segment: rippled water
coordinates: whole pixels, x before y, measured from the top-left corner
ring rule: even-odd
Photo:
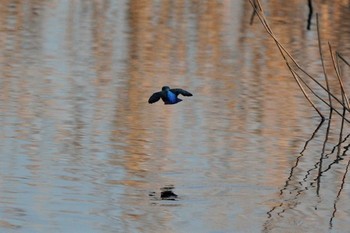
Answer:
[[[0,162],[0,232],[347,232],[350,226],[349,183],[347,175],[348,157],[334,164],[334,153],[320,162],[328,121],[321,125],[304,152],[300,154],[321,121],[303,96],[288,70],[277,48],[256,17],[253,25],[249,25],[252,10],[248,1],[145,1],[141,0],[107,1],[8,1],[0,1]],[[276,35],[302,65],[311,73],[321,79],[323,74],[318,51],[315,17],[310,31],[306,31],[307,1],[263,1],[266,14]],[[339,93],[327,47],[328,40],[345,57],[350,58],[350,10],[347,0],[331,2],[314,2],[314,11],[320,13],[321,33],[327,66],[331,76],[331,86]],[[164,85],[184,88],[195,95],[176,105],[147,104],[150,94],[159,90]],[[329,153],[338,140],[340,120],[335,114],[324,155]],[[327,115],[327,106],[316,100],[317,105]],[[325,94],[316,84],[309,84],[325,98]],[[350,91],[349,80],[344,79],[346,88]],[[320,166],[325,172],[317,179]],[[343,66],[344,74],[350,70]]]

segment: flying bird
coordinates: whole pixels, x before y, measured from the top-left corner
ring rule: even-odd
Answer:
[[[149,97],[148,103],[152,104],[156,102],[161,99],[163,100],[164,104],[175,104],[182,101],[183,100],[176,97],[180,94],[184,96],[193,96],[191,93],[185,90],[177,88],[175,89],[169,89],[171,88],[167,86],[163,86],[162,89],[162,91],[153,93],[150,98]]]

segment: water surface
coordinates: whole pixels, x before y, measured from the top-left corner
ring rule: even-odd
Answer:
[[[0,232],[302,232],[346,232],[349,228],[350,207],[347,175],[348,157],[334,165],[335,153],[320,163],[328,121],[320,126],[304,152],[300,154],[321,120],[303,96],[288,70],[277,48],[256,17],[253,25],[249,25],[252,10],[248,1],[145,1],[141,0],[105,1],[0,1],[0,88]],[[282,4],[277,1],[263,1],[266,15],[276,35],[297,60],[311,73],[322,80],[323,74],[318,51],[315,17],[310,31],[306,31],[307,7],[305,1],[294,0]],[[350,57],[349,8],[346,1],[338,1],[334,4],[315,2],[314,10],[320,13],[321,32],[327,67],[334,92],[340,94],[326,46],[328,41],[346,57]],[[195,95],[176,105],[147,104],[148,97],[164,85],[184,88]],[[323,155],[329,153],[338,140],[340,118],[334,115],[330,134]],[[171,190],[177,197],[164,200],[160,197],[165,190]],[[327,115],[328,107],[315,100],[320,109]],[[326,94],[315,84],[309,83],[326,99]],[[344,78],[345,86],[350,90],[349,79]],[[319,177],[319,167],[326,171]],[[343,72],[350,71],[342,65]]]

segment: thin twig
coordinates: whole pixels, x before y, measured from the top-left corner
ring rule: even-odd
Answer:
[[[330,52],[332,60],[333,65],[336,72],[336,74],[340,87],[341,87],[342,95],[344,95],[345,101],[347,108],[350,108],[349,100],[346,94],[342,80],[340,76],[340,73],[337,66],[335,61],[334,56],[331,45],[328,41],[328,43]]]
[[[346,111],[343,106],[343,116],[342,118],[340,131],[339,136],[339,144],[342,141],[344,125],[344,120],[346,112]],[[339,71],[340,76],[342,75],[341,72],[341,71],[339,63],[339,56],[336,56],[336,64]],[[340,159],[341,148],[339,145],[337,152],[337,159]],[[344,101],[345,102],[346,95],[342,95],[342,100],[345,105]]]
[[[316,13],[316,23],[317,27],[318,43],[319,50],[322,66],[323,71],[326,83],[326,87],[328,91],[329,103],[332,107],[332,99],[329,93],[330,93],[329,83],[328,78],[325,67],[323,56],[322,48],[321,43],[321,39],[319,25],[319,20],[318,13]]]
[[[291,72],[293,76],[299,87],[303,93],[305,97],[320,116],[322,119],[323,120],[324,120],[324,116],[322,114],[317,108],[316,106],[309,97],[302,86],[299,81],[296,73],[291,67],[288,61],[283,52],[283,50],[284,50],[282,46],[275,37],[272,32],[272,31],[267,24],[264,24],[267,31],[271,36],[274,40],[287,66]],[[258,12],[257,12],[256,8],[254,8],[261,22],[263,23],[262,19]],[[260,2],[257,0],[258,4]],[[249,2],[252,4],[253,4],[251,1]],[[256,5],[252,5],[253,7]]]
[[[300,70],[318,85],[325,91],[331,95],[337,102],[343,106],[342,102],[334,95],[330,92],[319,82],[302,68],[298,63],[292,56],[277,39],[273,33],[269,25],[264,16],[263,10],[260,5],[261,5],[259,0],[256,0],[260,9],[256,8],[253,3],[252,0],[249,0],[250,3],[256,12],[256,13],[268,34],[270,35],[275,42],[281,53],[286,63],[288,62],[286,58],[283,53],[284,51],[287,55],[293,62],[297,67]],[[346,107],[346,110],[350,112],[350,108]]]
[[[346,111],[345,110],[343,106],[343,116],[342,118],[340,131],[339,136],[339,143],[337,144],[341,144],[341,143],[343,139],[343,133],[344,123]],[[337,159],[340,159],[341,148],[339,145],[337,152]],[[344,99],[344,95],[342,98]]]
[[[254,6],[252,14],[250,20],[250,25],[252,25],[254,21],[254,18],[256,14],[256,11],[254,10],[256,6],[256,1],[254,0]]]
[[[298,74],[293,71],[289,64],[287,64],[287,65],[291,72],[293,76],[299,87],[303,93],[305,97],[309,102],[312,106],[317,112],[320,116],[323,122],[324,118],[325,119],[321,112],[318,110],[316,106],[312,101],[307,94],[299,81],[299,77]],[[301,79],[303,81],[304,85],[306,83]]]
[[[325,104],[331,109],[335,112],[340,116],[343,117],[343,114],[338,111],[337,109],[332,106],[318,95],[318,94],[309,87],[304,80],[300,78],[300,75],[299,78],[303,83],[310,91],[311,92],[320,100]],[[347,118],[344,118],[345,121],[349,123],[350,123],[350,119],[349,121]],[[344,108],[346,107],[342,105]]]
[[[350,66],[349,62],[338,52],[336,52],[336,54],[339,58],[343,60],[343,62],[349,66]]]

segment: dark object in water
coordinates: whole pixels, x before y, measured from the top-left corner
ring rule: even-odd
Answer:
[[[150,191],[149,196],[152,197],[156,196],[156,193],[155,192],[151,192]]]
[[[163,86],[162,89],[162,91],[153,93],[150,98],[149,97],[148,103],[152,104],[156,102],[161,99],[163,100],[164,104],[175,104],[182,101],[183,100],[176,97],[180,94],[184,96],[193,96],[191,93],[185,90],[181,89],[169,89],[171,88],[167,86]]]
[[[166,200],[177,200],[175,199],[179,196],[177,195],[173,192],[170,190],[165,190],[167,191],[162,191],[161,194],[161,199]]]
[[[169,186],[165,186],[159,189],[161,190],[160,194],[160,197],[158,196],[156,192],[153,191],[149,193],[149,198],[150,196],[152,200],[156,201],[163,200],[167,200],[174,201],[178,200],[178,195],[173,192],[174,186],[172,185],[167,185]]]
[[[309,11],[307,23],[307,30],[311,30],[311,21],[313,13],[313,11],[312,0],[308,0]]]

